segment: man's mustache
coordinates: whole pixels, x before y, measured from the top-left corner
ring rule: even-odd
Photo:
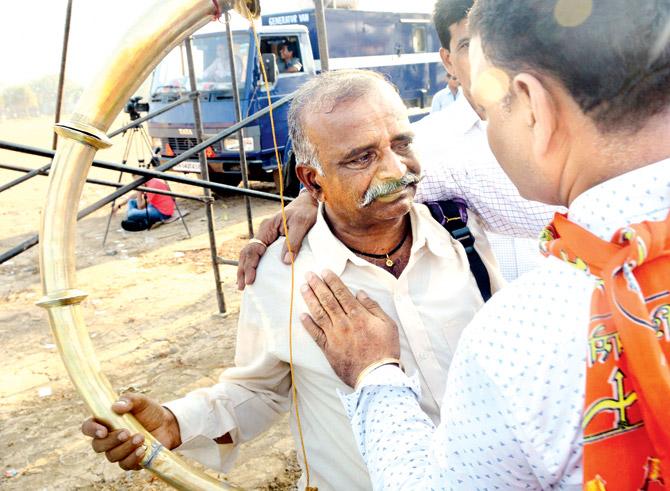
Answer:
[[[368,206],[378,198],[391,194],[410,185],[417,184],[420,180],[420,176],[412,172],[408,172],[398,180],[387,180],[380,183],[374,184],[368,188],[361,201],[359,207],[363,208]]]

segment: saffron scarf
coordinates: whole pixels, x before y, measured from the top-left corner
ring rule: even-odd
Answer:
[[[582,420],[583,439],[584,489],[590,491],[670,490],[670,213],[664,221],[638,223],[618,230],[610,242],[604,241],[572,222],[564,215],[556,214],[553,221],[542,233],[540,245],[543,254],[555,256],[598,278],[592,297],[588,341],[585,402]]]

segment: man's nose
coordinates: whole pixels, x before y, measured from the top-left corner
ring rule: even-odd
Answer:
[[[385,150],[378,175],[379,178],[384,179],[398,179],[402,177],[406,174],[408,169],[402,157],[389,148]]]

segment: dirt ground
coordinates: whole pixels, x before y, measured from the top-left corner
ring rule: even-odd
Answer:
[[[213,383],[224,368],[232,364],[240,296],[235,287],[235,267],[220,266],[228,313],[219,315],[214,289],[204,209],[198,202],[179,200],[182,212],[188,211],[185,221],[192,235],[189,239],[180,220],[148,232],[128,233],[120,229],[120,216],[113,217],[106,245],[102,245],[109,207],[95,213],[79,223],[77,241],[78,287],[90,294],[82,307],[100,363],[115,389],[140,391],[158,400],[171,400],[193,389]],[[88,439],[81,435],[79,427],[88,413],[69,381],[51,335],[45,312],[34,305],[41,295],[36,247],[0,266],[0,449],[0,488],[11,490],[116,489],[169,489],[145,471],[127,473],[92,452]],[[293,489],[299,473],[286,418],[254,442],[244,445],[235,468],[224,478],[246,489]],[[0,252],[14,246],[37,231],[48,179],[39,176],[0,195]],[[215,221],[219,254],[233,260],[247,239],[244,202],[240,196],[215,201]],[[0,122],[0,139],[47,148],[52,144],[49,118]],[[0,150],[0,162],[33,167],[44,165],[48,160]],[[252,199],[255,224],[278,209],[279,204]],[[110,188],[86,185],[81,207],[109,193]],[[115,147],[98,153],[99,158],[119,162],[124,143],[117,137]],[[118,173],[93,169],[90,176],[116,181]],[[200,189],[173,184],[173,191],[199,195]],[[20,176],[17,172],[0,170],[0,184]],[[254,188],[272,192],[272,185],[254,182]]]

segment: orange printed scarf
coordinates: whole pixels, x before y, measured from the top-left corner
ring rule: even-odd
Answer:
[[[670,490],[670,213],[664,221],[639,223],[618,230],[610,242],[604,241],[570,221],[565,215],[556,214],[553,223],[545,229],[541,237],[541,250],[546,255],[553,255],[599,278],[592,297],[588,342],[585,403],[582,421],[583,438],[584,490],[591,491]]]

